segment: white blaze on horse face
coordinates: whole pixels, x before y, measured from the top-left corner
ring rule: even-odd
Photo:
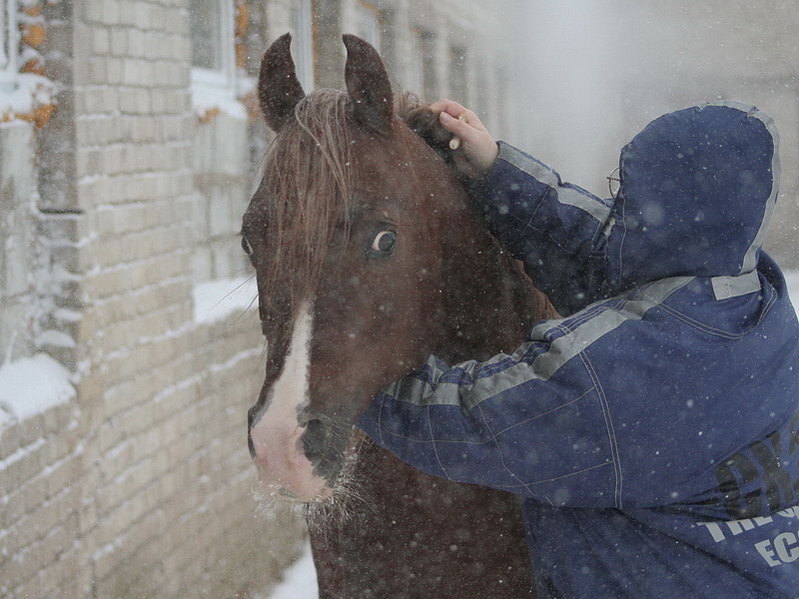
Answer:
[[[331,494],[324,478],[313,475],[313,465],[305,456],[301,437],[306,428],[299,426],[298,417],[309,402],[310,353],[313,319],[312,302],[304,302],[294,323],[289,349],[280,374],[268,393],[267,408],[250,432],[255,451],[255,460],[261,480],[272,494],[300,501],[309,501]]]

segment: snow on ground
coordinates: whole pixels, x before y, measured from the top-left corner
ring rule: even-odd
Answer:
[[[790,298],[792,303],[795,308],[799,308],[799,270],[795,271],[788,271],[784,273],[787,283]]]
[[[39,353],[32,357],[19,359],[0,366],[0,425],[11,419],[23,420],[37,413],[41,413],[56,405],[67,402],[76,396],[76,392],[70,382],[70,372],[49,356]]]
[[[312,559],[310,544],[306,542],[302,553],[296,562],[284,571],[283,580],[270,594],[255,595],[252,599],[318,599],[317,581],[316,574]]]
[[[247,278],[217,279],[196,285],[193,290],[194,308],[194,322],[207,324],[225,318],[233,312],[245,312],[251,307],[257,307],[257,285],[254,277]]]

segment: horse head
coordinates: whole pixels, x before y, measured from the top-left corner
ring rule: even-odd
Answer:
[[[277,133],[267,155],[263,178],[243,218],[242,243],[255,268],[258,283],[260,320],[269,345],[265,381],[257,403],[249,410],[248,443],[262,481],[271,492],[297,502],[314,502],[333,497],[346,479],[347,464],[356,458],[358,445],[364,441],[353,426],[373,395],[434,353],[451,360],[485,357],[519,343],[536,309],[530,290],[487,232],[463,187],[441,157],[407,125],[406,119],[429,133],[437,120],[421,107],[399,114],[386,70],[375,48],[355,36],[343,36],[347,52],[345,77],[347,91],[320,90],[306,96],[296,77],[288,34],[275,41],[263,57],[258,88],[266,123]]]

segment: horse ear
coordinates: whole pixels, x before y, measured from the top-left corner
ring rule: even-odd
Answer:
[[[393,120],[393,95],[387,71],[378,53],[373,46],[354,35],[347,34],[342,37],[347,50],[347,58],[345,70],[345,79],[348,92],[354,103],[354,113],[357,120],[379,133],[387,135],[391,132]]]
[[[264,55],[261,63],[258,86],[258,92],[261,108],[268,126],[277,133],[293,115],[295,106],[306,96],[297,77],[294,63],[290,53],[291,35],[286,33],[275,41],[267,50]]]

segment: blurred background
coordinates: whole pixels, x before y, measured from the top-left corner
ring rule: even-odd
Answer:
[[[796,168],[799,160],[799,113],[797,71],[799,64],[799,42],[795,32],[799,23],[799,10],[794,2],[779,0],[757,2],[711,0],[702,2],[610,0],[567,0],[556,2],[520,2],[522,18],[516,19],[518,46],[512,55],[518,60],[513,68],[514,90],[522,100],[512,118],[522,121],[502,133],[560,172],[563,178],[599,194],[608,195],[605,177],[618,163],[619,149],[649,122],[664,113],[705,101],[729,99],[756,106],[774,117],[781,139],[782,176],[781,192],[766,247],[784,268],[799,268],[799,246],[795,240],[799,216],[799,175]]]
[[[270,139],[257,108],[254,88],[261,55],[271,41],[289,30],[294,34],[293,53],[305,89],[343,86],[342,32],[357,33],[381,50],[397,91],[410,90],[429,102],[445,95],[475,109],[493,132],[553,166],[566,179],[603,196],[620,148],[655,116],[699,102],[724,98],[755,104],[774,117],[782,138],[783,189],[767,246],[787,271],[799,269],[797,174],[799,132],[797,23],[799,14],[793,1],[550,0],[0,0],[0,483],[0,596],[14,597],[268,597],[305,548],[302,518],[282,510],[258,515],[252,493],[257,481],[246,447],[246,411],[258,395],[266,350],[252,306],[256,292],[238,240],[239,225]],[[307,586],[312,570],[292,569]],[[298,586],[280,596],[304,598]]]

